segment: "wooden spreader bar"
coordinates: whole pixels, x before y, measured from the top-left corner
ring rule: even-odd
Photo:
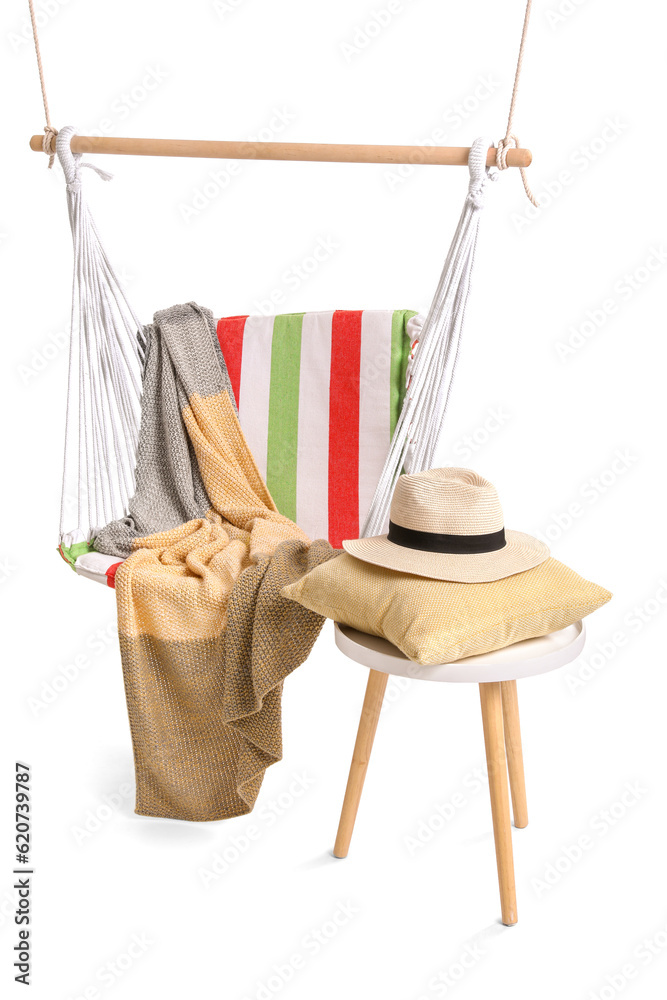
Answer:
[[[264,160],[432,165],[467,165],[470,147],[392,145],[373,145],[232,141],[104,137],[76,135],[71,139],[71,150],[76,153],[102,153],[106,154]],[[524,147],[507,151],[507,165],[513,167],[528,167],[532,161],[532,152]],[[43,135],[32,135],[29,148],[39,152],[43,152]],[[487,156],[487,166],[493,166],[496,161],[496,148],[490,147]]]

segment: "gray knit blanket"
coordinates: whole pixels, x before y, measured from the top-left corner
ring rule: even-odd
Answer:
[[[147,344],[143,380],[142,408],[136,472],[136,491],[129,505],[128,515],[107,525],[96,536],[94,544],[97,551],[122,558],[129,557],[134,539],[173,528],[189,520],[204,516],[211,506],[181,413],[193,391],[206,396],[225,390],[236,411],[236,405],[225,361],[218,341],[212,312],[192,302],[156,312],[153,323],[144,327],[143,334]]]

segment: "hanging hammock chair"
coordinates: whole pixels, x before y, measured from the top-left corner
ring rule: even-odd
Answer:
[[[431,307],[425,319],[408,310],[296,314],[290,317],[231,317],[217,321],[218,339],[232,380],[242,429],[280,512],[296,521],[311,537],[326,537],[338,548],[343,539],[382,532],[397,475],[432,467],[457,365],[486,183],[498,172],[485,166],[489,140],[479,138],[471,148],[469,190]],[[60,552],[79,574],[113,586],[120,558],[95,551],[95,538],[102,527],[126,515],[134,489],[134,472],[140,415],[141,373],[145,347],[141,326],[124,295],[82,195],[81,155],[70,152],[74,128],[66,127],[57,134],[57,155],[65,173],[75,259],[60,541]],[[290,394],[291,410],[301,418],[270,434],[271,372],[277,366],[280,395]],[[372,380],[364,377],[362,355],[389,358]],[[339,476],[331,467],[333,441],[345,441]],[[299,436],[310,439],[310,451],[299,460]],[[298,376],[302,352],[309,354],[304,366],[307,386]]]
[[[532,159],[511,131],[531,2],[527,3],[506,135],[495,148],[490,139],[480,138],[469,148],[419,149],[422,162],[468,164],[469,185],[460,217],[427,317],[405,310],[314,313],[277,317],[229,317],[217,321],[218,340],[230,375],[242,429],[279,511],[298,523],[312,537],[327,537],[335,547],[345,538],[380,534],[385,528],[393,489],[399,474],[432,468],[457,368],[486,186],[506,166],[519,165],[526,193],[534,201],[523,169]],[[81,575],[112,586],[121,559],[95,550],[95,538],[104,526],[126,516],[134,493],[146,343],[142,329],[108,257],[82,192],[82,169],[90,168],[106,181],[111,175],[82,159],[82,151],[126,153],[382,162],[407,162],[412,147],[333,146],[278,143],[181,142],[80,137],[72,126],[56,132],[50,121],[34,19],[33,26],[47,124],[44,137],[33,136],[30,147],[48,152],[52,166],[55,151],[65,177],[74,256],[66,427],[59,546],[60,555]],[[277,433],[271,424],[273,364],[278,365],[281,412],[290,411]],[[365,375],[364,358],[385,358],[385,366]],[[342,477],[336,467],[336,442],[343,440]]]

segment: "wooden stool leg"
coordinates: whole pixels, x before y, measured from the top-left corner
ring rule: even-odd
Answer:
[[[516,680],[501,682],[501,690],[504,726],[505,744],[507,757],[514,824],[516,828],[525,828],[528,824],[528,818],[523,759]]]
[[[504,739],[501,682],[479,683],[493,824],[503,924],[510,925],[517,923],[516,901],[509,804],[508,781]]]
[[[351,765],[333,853],[336,858],[345,858],[348,852],[378,722],[388,678],[388,674],[371,669],[368,681]]]

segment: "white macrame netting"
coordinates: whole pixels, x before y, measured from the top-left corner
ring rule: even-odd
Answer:
[[[487,151],[494,143],[482,137],[473,143],[469,157],[469,187],[456,232],[448,252],[436,292],[420,334],[418,347],[409,368],[406,395],[387,458],[362,531],[363,538],[386,532],[390,504],[396,482],[402,472],[418,472],[432,468],[447,408],[458,359],[477,242],[480,214],[484,204],[485,188],[489,179],[495,180],[498,175],[496,168],[486,168]]]
[[[65,448],[60,523],[60,543],[63,548],[91,540],[101,527],[125,514],[134,491],[134,479],[140,412],[141,380],[144,346],[140,323],[131,307],[103,246],[82,192],[81,169],[88,166],[106,181],[112,176],[89,163],[81,162],[81,154],[72,153],[70,143],[77,130],[66,126],[57,134],[56,151],[65,175],[74,257]]]

